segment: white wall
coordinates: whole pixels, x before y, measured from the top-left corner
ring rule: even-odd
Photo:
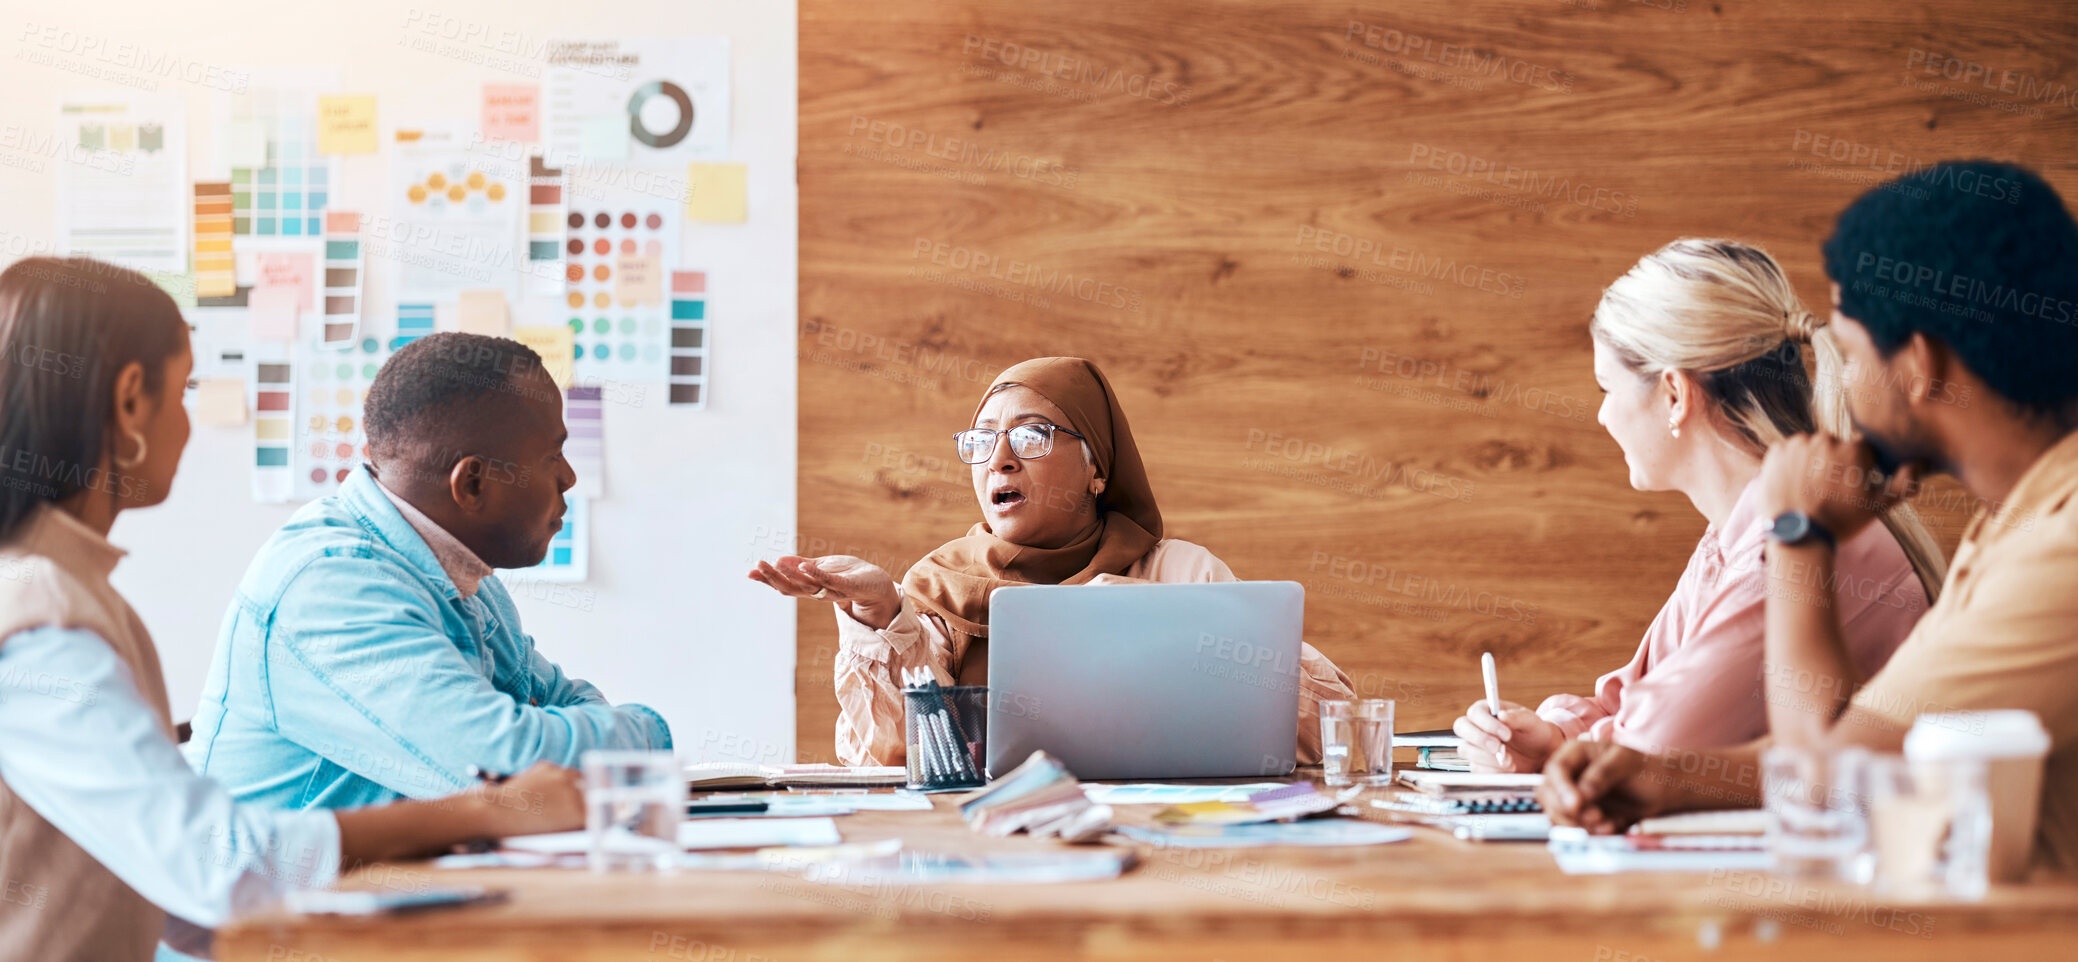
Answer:
[[[89,3],[18,5],[0,21],[0,125],[36,141],[53,131],[61,92],[111,86],[84,71],[107,70],[130,77],[124,44],[184,63],[225,68],[337,65],[343,93],[375,93],[384,138],[395,123],[477,122],[482,82],[539,82],[539,61],[496,62],[546,39],[722,35],[732,40],[733,92],[730,159],[751,165],[748,225],[687,225],[682,266],[710,273],[711,402],[705,411],[670,410],[656,387],[643,403],[606,406],[607,497],[593,505],[591,578],[574,596],[590,608],[553,605],[516,589],[526,627],[550,657],[617,700],[647,703],[668,718],[683,758],[791,759],[793,750],[794,605],[744,578],[746,555],[794,529],[796,426],[796,12],[791,0],[610,0],[576,5],[533,0],[356,0],[352,2],[93,0]],[[177,719],[192,715],[226,603],[254,551],[295,506],[255,504],[250,497],[251,428],[197,428],[167,503],[121,517],[111,537],[132,552],[114,579],[157,637]],[[0,148],[0,249],[6,260],[50,248],[58,159]],[[214,158],[210,87],[182,81],[180,68],[157,86],[187,98],[190,180],[206,174]],[[386,156],[344,159],[337,205],[382,213]],[[389,317],[388,265],[369,264],[368,308]],[[429,36],[448,49],[428,52],[409,43]],[[73,38],[53,46],[45,25]]]

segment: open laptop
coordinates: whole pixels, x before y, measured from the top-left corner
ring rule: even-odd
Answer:
[[[1017,586],[998,589],[991,594],[988,678],[987,769],[992,778],[1020,765],[1034,750],[1045,750],[1083,779],[1141,779],[1281,776],[1294,770],[1304,588],[1296,582],[1231,582],[1100,586]]]

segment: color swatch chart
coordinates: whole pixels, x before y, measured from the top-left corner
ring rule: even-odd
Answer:
[[[285,502],[294,499],[296,488],[295,477],[291,464],[294,427],[292,363],[286,355],[286,345],[268,344],[255,346],[255,353],[260,355],[253,364],[253,398],[250,407],[254,414],[255,455],[253,481],[253,497],[260,502]]]
[[[341,352],[305,343],[292,379],[298,392],[296,418],[301,430],[294,449],[297,498],[313,499],[333,494],[351,475],[353,469],[367,458],[363,408],[368,389],[389,354],[375,337],[367,337],[349,351]]]
[[[527,287],[529,293],[560,294],[565,290],[564,261],[564,219],[566,212],[563,199],[565,186],[562,169],[548,167],[541,156],[530,156],[529,204],[527,226],[528,273]]]
[[[576,483],[570,493],[572,497],[594,498],[604,496],[603,421],[604,417],[603,392],[600,387],[572,386],[565,391],[564,414],[568,436],[565,446],[565,457],[576,473]]]
[[[229,182],[198,182],[194,185],[193,262],[198,297],[221,297],[235,293],[235,256],[233,252],[233,194]]]
[[[706,273],[692,271],[674,271],[671,284],[669,404],[705,408],[708,397],[708,367],[709,335],[706,311]]]
[[[358,338],[363,296],[363,260],[360,241],[360,213],[347,211],[327,211],[325,217],[323,290],[324,310],[321,340],[327,347],[351,348]]]
[[[671,203],[660,201],[626,202],[607,209],[572,203],[566,214],[566,266],[568,323],[574,334],[575,373],[579,383],[605,379],[662,384],[668,375],[666,312],[663,297],[663,269],[677,260],[680,215]]]
[[[234,95],[226,136],[231,176],[234,235],[261,237],[286,236],[318,237],[322,232],[321,212],[327,205],[333,181],[334,163],[317,152],[317,114],[315,97],[307,93],[273,87],[254,87],[247,93]]]
[[[434,304],[428,303],[400,303],[397,307],[396,335],[389,343],[390,350],[394,351],[419,338],[434,333],[436,329],[436,309]]]

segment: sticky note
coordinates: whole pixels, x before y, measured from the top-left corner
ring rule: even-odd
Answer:
[[[247,413],[245,384],[241,378],[211,378],[198,380],[197,408],[199,420],[206,425],[224,427],[237,426],[246,423]]]
[[[568,389],[574,375],[574,331],[567,325],[515,328],[510,336],[533,350],[542,357],[544,368],[559,388]]]
[[[373,95],[344,95],[318,97],[318,153],[323,155],[374,154],[378,148],[376,125],[376,101]]]
[[[460,291],[457,304],[456,329],[465,333],[502,337],[509,336],[510,330],[504,293],[496,290]]]
[[[228,166],[243,167],[261,167],[267,164],[267,137],[264,129],[259,123],[251,121],[235,121],[228,125],[225,136],[226,162]]]
[[[483,88],[483,103],[481,134],[484,139],[531,143],[539,138],[539,87],[528,84],[486,84]]]
[[[654,306],[661,303],[662,264],[660,256],[636,254],[632,255],[620,255],[616,258],[614,299],[622,306]]]
[[[741,223],[747,221],[747,167],[742,164],[721,163],[715,164],[696,163],[689,166],[686,216],[693,221],[725,223]]]
[[[630,119],[625,115],[609,115],[585,118],[580,129],[579,153],[585,159],[595,161],[619,161],[628,158],[630,138]]]
[[[317,283],[315,254],[307,252],[261,252],[256,255],[256,287],[283,287],[295,290],[298,295],[296,305],[297,310],[309,310],[313,308]]]
[[[254,287],[249,293],[248,312],[251,336],[260,339],[283,341],[295,340],[297,330],[299,289],[287,286]]]

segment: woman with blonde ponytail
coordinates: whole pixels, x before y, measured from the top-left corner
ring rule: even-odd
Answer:
[[[1643,491],[1678,490],[1710,523],[1673,592],[1628,664],[1598,679],[1593,695],[1554,694],[1534,711],[1503,701],[1497,713],[1478,701],[1454,725],[1479,770],[1534,771],[1568,738],[1611,739],[1643,751],[1714,748],[1747,742],[1768,732],[1762,680],[1765,602],[1769,584],[1762,556],[1769,519],[1761,516],[1757,480],[1767,448],[1787,436],[1819,430],[1848,434],[1841,361],[1821,318],[1804,308],[1777,261],[1758,247],[1728,240],[1682,239],[1650,254],[1607,288],[1590,324],[1596,381],[1606,395],[1597,418],[1623,451],[1632,488]],[[1850,649],[1865,679],[1882,666],[1931,603],[1946,572],[1940,550],[1910,508],[1902,504],[1840,545],[1835,577],[1797,588],[1834,598]],[[1804,345],[1812,347],[1816,379],[1805,370]]]

